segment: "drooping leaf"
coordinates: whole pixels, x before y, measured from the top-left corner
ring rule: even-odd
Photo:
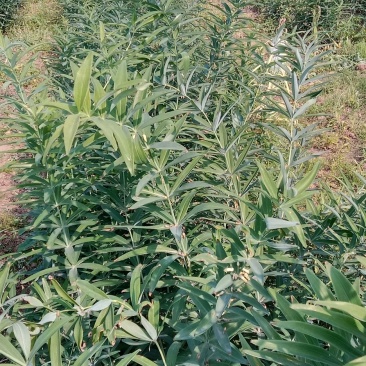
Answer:
[[[14,362],[18,365],[26,366],[26,362],[20,353],[4,336],[0,334],[0,354],[6,357],[10,360]]]
[[[136,324],[126,319],[123,319],[119,324],[120,328],[121,328],[126,332],[132,336],[140,340],[151,342],[154,340],[141,328]]]
[[[108,297],[104,292],[94,285],[85,280],[77,279],[76,284],[84,293],[85,294],[92,298],[97,300],[101,300],[108,299]]]
[[[12,327],[13,327],[13,331],[16,338],[22,350],[26,360],[27,359],[28,359],[30,353],[31,347],[31,338],[29,329],[26,326],[23,322],[17,321],[19,322],[14,323]]]

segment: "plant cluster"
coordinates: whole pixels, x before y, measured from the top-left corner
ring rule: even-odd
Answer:
[[[1,0],[0,3],[0,30],[4,31],[7,26],[9,26],[14,19],[19,8],[21,4],[21,0]]]
[[[300,122],[319,95],[322,76],[317,73],[324,56],[313,39],[279,31],[272,40],[264,40],[241,12],[245,2],[234,0],[218,8],[214,14],[207,12],[199,1],[176,2],[171,0],[82,2],[65,1],[65,14],[70,21],[64,36],[58,36],[51,76],[31,91],[25,88],[33,74],[29,48],[0,37],[0,73],[16,94],[6,99],[16,110],[16,118],[6,120],[17,127],[24,142],[24,157],[19,164],[24,203],[31,209],[32,221],[25,229],[29,236],[0,272],[0,353],[7,364],[18,365],[155,365],[354,365],[365,362],[366,317],[362,293],[366,222],[364,190],[338,195],[316,184],[317,162],[305,174],[305,166],[315,155],[305,151],[310,139],[320,133],[315,126],[302,127]],[[30,263],[26,271],[18,271],[24,260]],[[275,134],[276,140],[267,141],[268,133]]]
[[[346,39],[361,40],[364,38],[364,30],[366,19],[366,2],[363,0],[322,0],[308,0],[300,2],[293,0],[260,0],[256,5],[263,17],[268,18],[275,24],[281,20],[286,22],[286,26],[290,29],[295,27],[300,31],[305,31],[312,29],[316,35],[319,30],[328,40],[338,41]]]

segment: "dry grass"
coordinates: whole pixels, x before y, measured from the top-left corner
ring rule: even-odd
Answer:
[[[7,34],[11,39],[20,40],[24,41],[30,44],[34,44],[48,42],[52,40],[52,36],[55,26],[59,25],[60,21],[62,18],[62,9],[57,0],[26,0],[23,5],[17,17],[16,22],[8,31]]]
[[[334,188],[339,188],[339,183],[338,178],[344,175],[352,182],[358,183],[354,172],[362,174],[366,168],[366,126],[365,122],[366,110],[366,106],[364,102],[366,99],[366,73],[354,70],[344,71],[334,78],[332,82],[328,85],[313,112],[322,113],[326,115],[317,118],[320,127],[329,129],[329,131],[314,139],[313,144],[314,149],[322,151],[324,154],[322,158],[323,162],[323,168],[321,172],[321,177]]]

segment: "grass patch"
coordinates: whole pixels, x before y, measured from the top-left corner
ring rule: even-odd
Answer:
[[[320,99],[320,104],[313,108],[313,113],[322,113],[323,115],[317,118],[320,124],[320,127],[329,129],[329,131],[315,138],[313,142],[313,147],[318,150],[324,151],[324,164],[323,175],[326,180],[334,187],[338,186],[337,179],[340,175],[345,175],[351,181],[355,182],[356,178],[354,172],[362,173],[366,163],[366,158],[364,146],[364,142],[366,138],[366,127],[363,121],[366,110],[364,103],[366,95],[366,75],[354,70],[349,70],[339,74],[329,83]]]
[[[60,25],[60,19],[62,19],[62,8],[57,0],[25,0],[18,13],[14,24],[8,29],[7,34],[10,39],[22,40],[27,43],[32,44],[48,42],[52,40],[52,35],[56,27]]]

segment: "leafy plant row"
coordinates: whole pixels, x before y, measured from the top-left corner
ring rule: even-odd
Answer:
[[[265,40],[241,11],[246,3],[234,0],[208,13],[206,5],[198,2],[152,1],[137,3],[110,0],[102,3],[64,3],[70,26],[59,38],[50,77],[29,91],[29,81],[35,77],[28,55],[32,50],[1,37],[1,71],[17,94],[5,101],[17,110],[15,118],[6,120],[19,130],[24,143],[23,158],[19,164],[24,203],[31,210],[32,222],[24,229],[29,237],[1,270],[0,354],[12,365],[89,365],[272,365],[353,365],[364,362],[365,311],[361,293],[365,219],[363,191],[338,196],[315,181],[318,163],[307,169],[315,154],[306,152],[307,141],[317,134],[316,125],[301,127],[301,119],[316,100],[323,77],[316,70],[323,66],[321,49],[308,35],[285,34],[281,27],[273,39]],[[19,270],[26,261],[28,270]],[[21,281],[24,291],[16,286]]]

